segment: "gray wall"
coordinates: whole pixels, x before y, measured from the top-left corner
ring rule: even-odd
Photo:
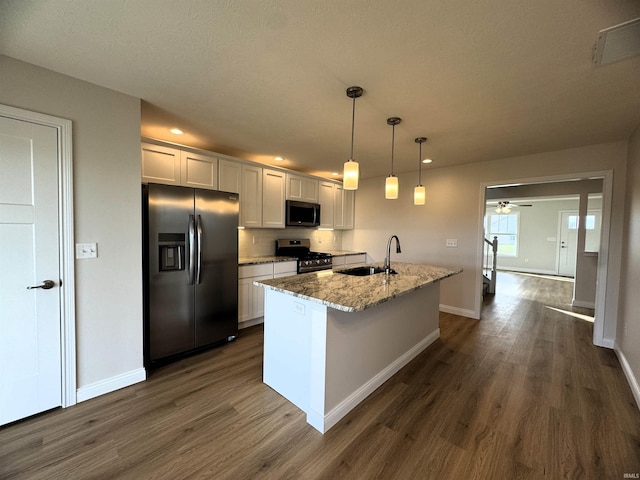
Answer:
[[[143,367],[142,346],[141,218],[140,197],[140,100],[132,97],[0,55],[0,103],[71,120],[73,124],[74,204],[75,242],[98,242],[98,259],[76,260],[77,387],[81,388],[138,370]]]
[[[579,199],[565,200],[523,202],[534,206],[530,207],[512,208],[513,212],[519,212],[519,249],[517,257],[498,256],[497,265],[499,269],[551,274],[557,273],[557,254],[559,242],[558,230],[559,222],[558,218],[560,211],[567,210],[578,211]],[[491,214],[491,207],[487,207],[487,212]],[[554,241],[549,241],[548,238],[554,238]]]
[[[623,244],[624,258],[621,277],[620,302],[620,322],[616,342],[618,353],[627,369],[627,373],[639,406],[640,406],[640,393],[638,389],[638,381],[640,377],[640,296],[637,289],[640,284],[640,142],[640,125],[629,140],[629,149],[627,175],[627,187],[625,217],[625,227],[623,237]]]

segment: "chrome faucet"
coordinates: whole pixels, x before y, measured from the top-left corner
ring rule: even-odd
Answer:
[[[392,241],[395,237],[396,243],[396,253],[401,253],[401,248],[399,238],[395,235],[393,235],[389,238],[387,246],[386,255],[383,267],[386,275],[392,273],[390,262],[391,246]]]

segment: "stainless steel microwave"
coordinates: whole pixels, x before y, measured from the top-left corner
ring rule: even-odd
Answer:
[[[286,200],[286,226],[316,227],[320,225],[320,204],[315,203]]]

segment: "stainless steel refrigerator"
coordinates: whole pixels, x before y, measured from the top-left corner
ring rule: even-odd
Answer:
[[[238,332],[238,280],[238,195],[233,193],[153,184],[143,185],[143,232],[145,272],[145,312],[144,316],[145,336],[145,364],[150,367],[219,342],[232,340]]]

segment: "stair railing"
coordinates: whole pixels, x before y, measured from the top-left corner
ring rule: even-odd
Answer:
[[[485,246],[484,244],[485,258],[483,267],[484,271],[484,275],[488,280],[488,285],[487,292],[493,294],[495,293],[496,289],[497,267],[498,237],[494,235],[493,242],[484,237]]]

